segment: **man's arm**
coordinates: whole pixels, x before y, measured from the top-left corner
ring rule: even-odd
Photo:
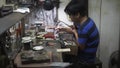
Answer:
[[[75,28],[74,30],[73,28],[72,33],[74,34],[75,38],[75,42],[79,49],[80,47],[80,50],[83,50],[85,47],[86,46],[81,44],[78,42],[79,36],[78,38],[78,34]]]
[[[73,33],[71,28],[60,28],[59,31],[64,31],[68,33]]]

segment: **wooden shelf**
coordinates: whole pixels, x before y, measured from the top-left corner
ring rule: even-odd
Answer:
[[[21,13],[14,13],[10,14],[4,17],[0,18],[0,35],[10,28],[11,27],[17,23],[27,15],[28,13],[23,14]]]

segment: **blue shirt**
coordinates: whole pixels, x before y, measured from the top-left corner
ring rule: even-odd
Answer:
[[[77,30],[78,34],[78,43],[84,45],[85,45],[85,49],[84,50],[80,50],[80,48],[78,48],[78,55],[79,61],[86,63],[90,63],[94,62],[96,55],[97,48],[99,43],[99,33],[97,28],[93,20],[89,18],[88,17],[87,21],[85,21],[82,25],[78,24],[74,24]]]

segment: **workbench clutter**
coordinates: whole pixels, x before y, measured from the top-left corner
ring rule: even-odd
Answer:
[[[21,52],[21,60],[22,64],[28,64],[37,63],[50,62],[50,57],[45,50],[35,50],[33,51],[31,50],[27,51],[25,51]],[[38,47],[38,46],[37,45],[37,47]]]
[[[22,38],[22,42],[24,45],[24,50],[30,50],[32,47],[32,42],[31,37],[24,37]]]
[[[35,44],[37,45],[32,45],[32,47],[28,50],[22,49],[20,53],[20,57],[22,65],[23,64],[27,64],[40,63],[49,63],[55,61],[61,60],[61,57],[59,55],[61,54],[57,52],[57,48],[59,51],[60,47],[61,49],[62,43],[56,40],[40,40],[37,42],[43,42],[41,44],[37,43]],[[25,41],[26,40],[30,39],[30,37],[23,37],[22,39]]]
[[[11,6],[2,6],[0,9],[0,17],[3,17],[7,15],[12,13],[13,11],[13,7]]]

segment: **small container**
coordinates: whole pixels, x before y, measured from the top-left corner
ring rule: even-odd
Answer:
[[[32,42],[33,41],[29,40],[23,43],[24,45],[24,50],[30,50],[32,47]]]

